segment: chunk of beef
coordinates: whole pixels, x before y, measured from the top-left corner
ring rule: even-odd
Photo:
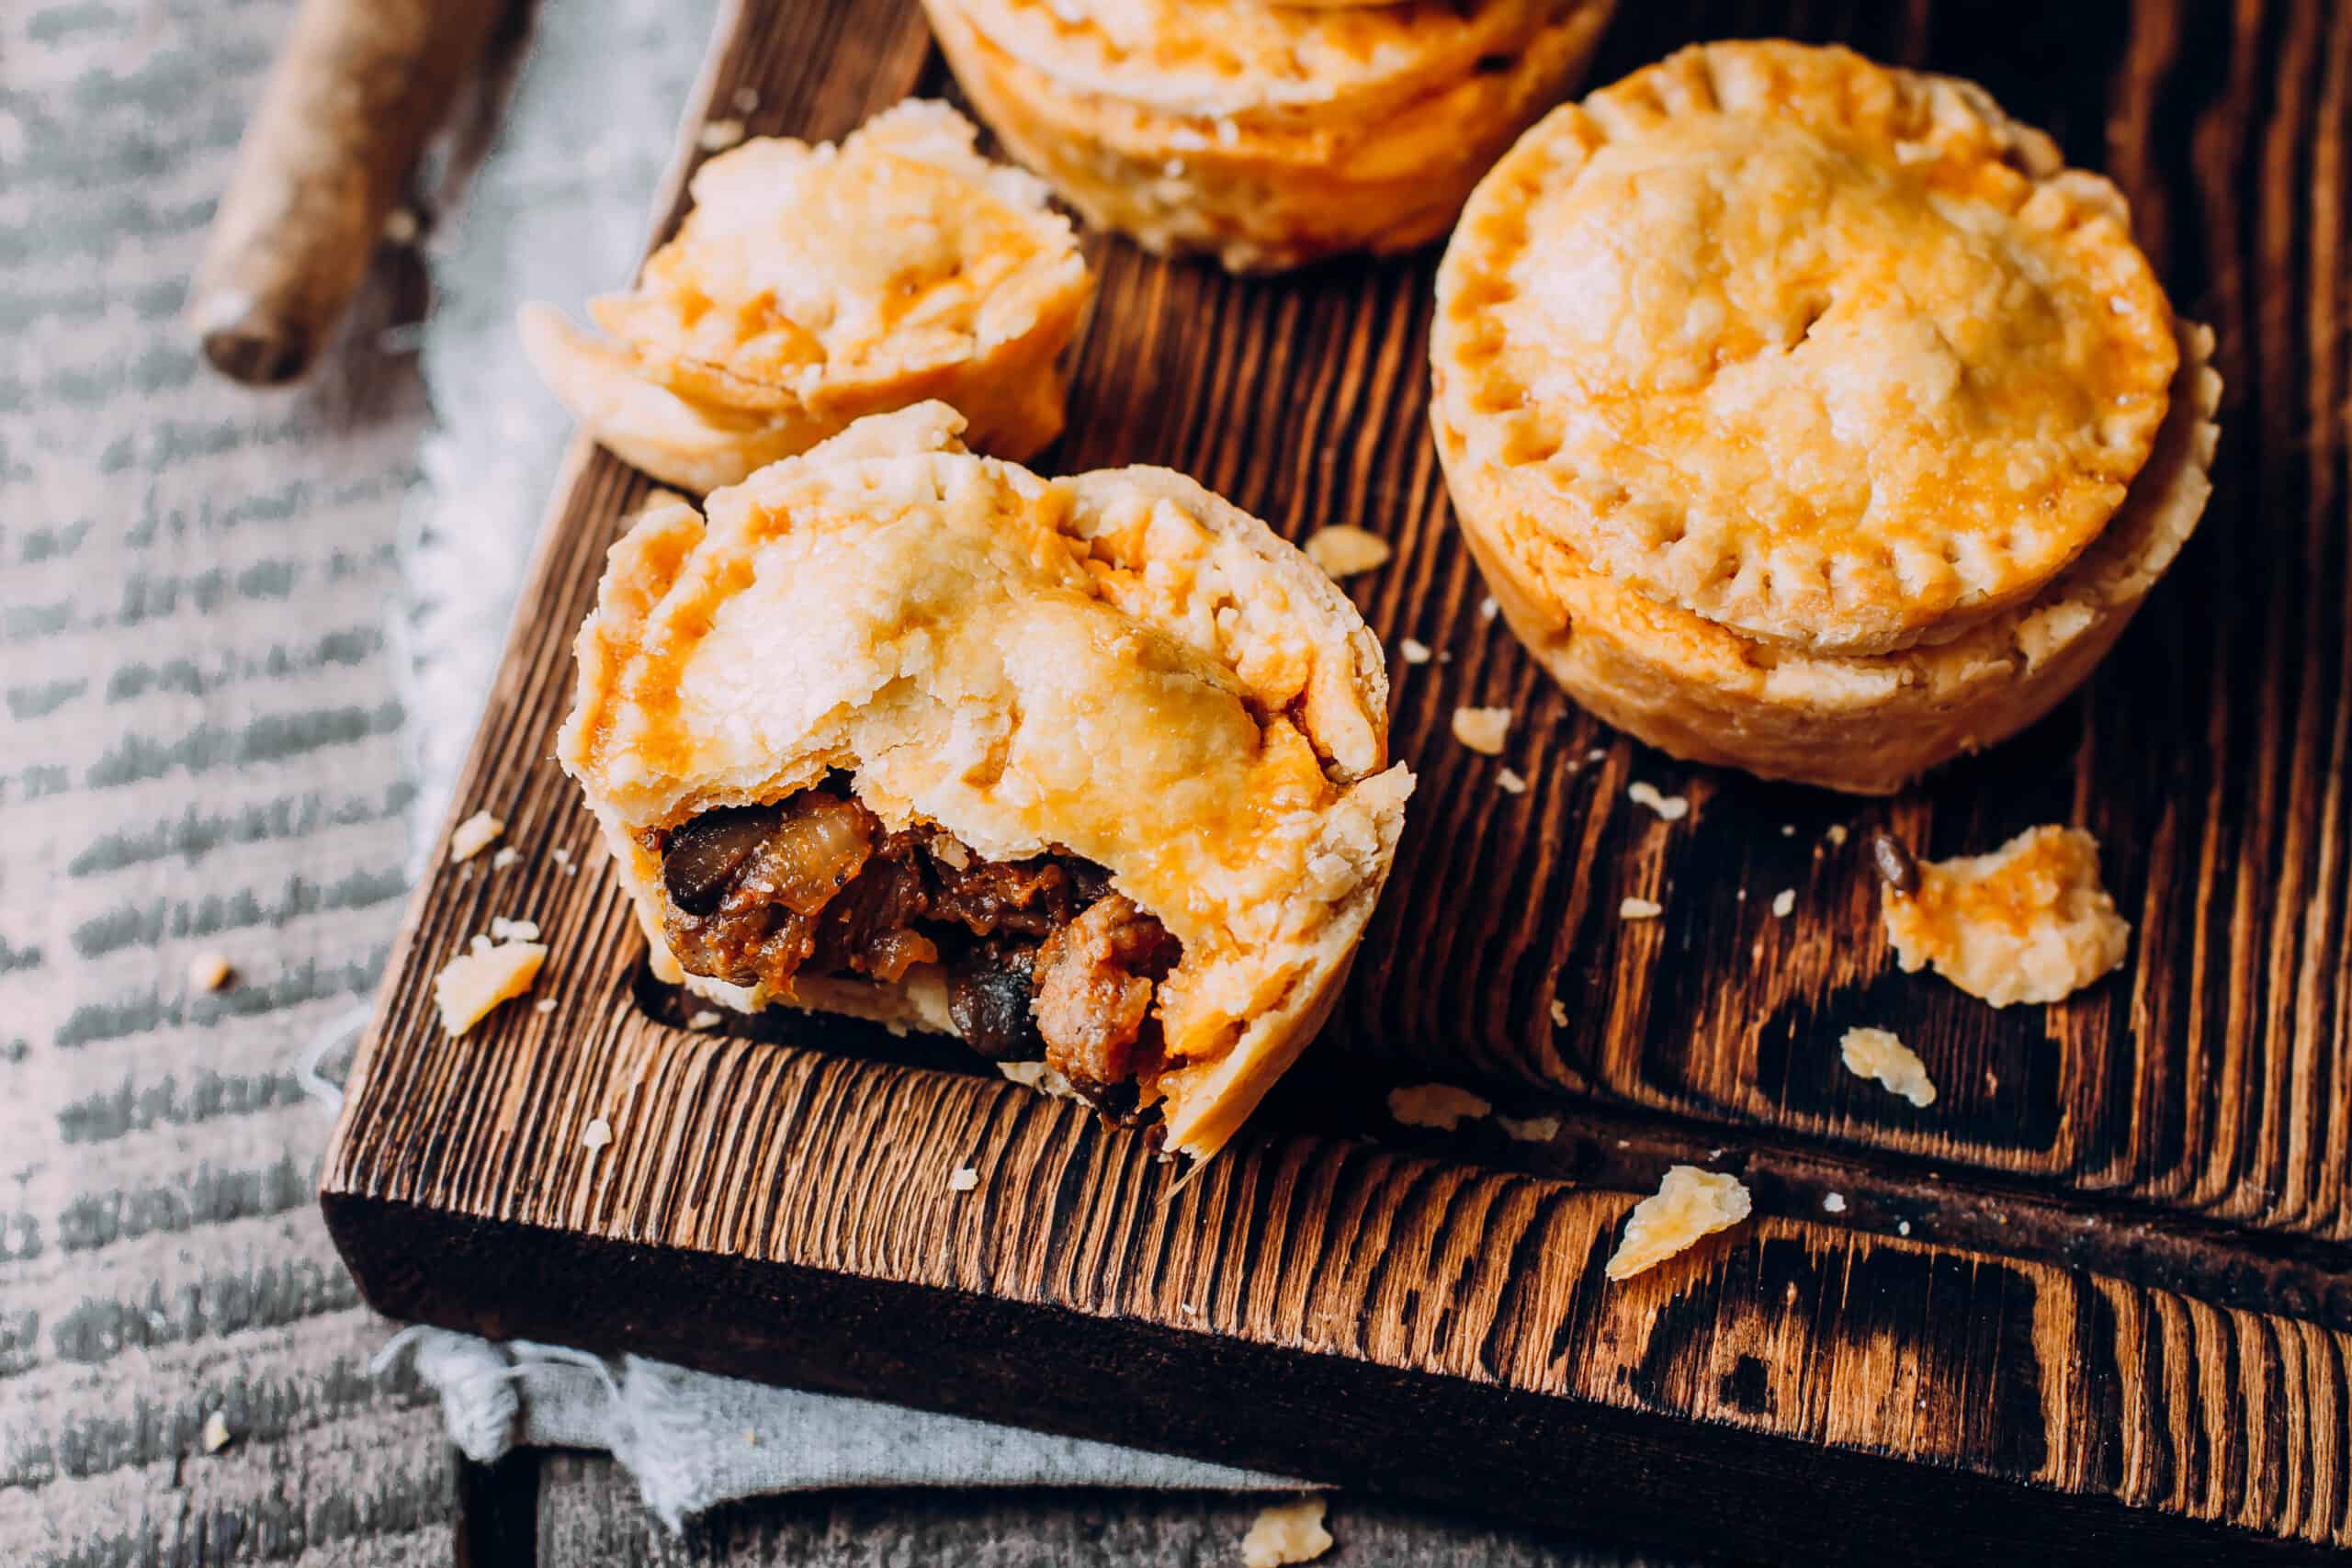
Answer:
[[[1101,1092],[1135,1077],[1154,988],[1182,956],[1180,946],[1160,922],[1115,892],[1101,898],[1044,942],[1035,959],[1036,993],[1035,1013],[1048,1063],[1082,1089]]]

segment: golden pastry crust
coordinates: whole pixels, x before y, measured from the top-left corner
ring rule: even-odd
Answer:
[[[1582,72],[1608,17],[1611,0],[1507,0],[1466,9],[1439,3],[1336,8],[1269,6],[1242,1],[1123,0],[1074,13],[1034,0],[925,0],[936,36],[968,97],[1009,149],[1097,226],[1121,230],[1155,253],[1207,251],[1238,272],[1290,267],[1342,252],[1407,250],[1442,234],[1484,168]]]
[[[1183,945],[1156,997],[1168,1065],[1155,1081],[1168,1146],[1201,1158],[1221,1145],[1321,1023],[1387,872],[1412,779],[1385,761],[1386,682],[1378,645],[1337,586],[1261,524],[1175,473],[1139,467],[1052,480],[964,451],[954,410],[933,403],[861,422],[839,437],[709,497],[707,520],[682,503],[650,512],[614,549],[598,603],[578,640],[579,694],[560,743],[562,763],[582,784],[649,931],[658,931],[658,860],[638,837],[715,807],[774,802],[842,770],[862,803],[894,829],[918,820],[939,827],[989,861],[1065,852],[1093,862]],[[857,1010],[930,1029],[948,1023],[921,964],[898,993],[842,980],[873,1004]],[[705,984],[696,988],[743,1007],[794,998],[849,1010],[812,980],[793,998]]]
[[[2172,314],[2110,183],[2064,165],[2049,138],[2011,120],[1973,85],[1878,66],[1846,51],[1767,41],[1696,45],[1549,117],[1499,162],[1473,197],[1442,273],[1436,344],[1445,421],[1462,437],[1469,463],[1548,523],[1597,571],[1754,638],[1818,652],[1869,654],[1942,640],[2036,595],[2104,530],[2148,458],[2177,367]]]
[[[717,488],[835,434],[854,419],[937,396],[956,403],[972,423],[974,442],[1007,457],[1024,457],[1059,434],[1066,381],[1059,361],[1080,326],[1093,287],[1069,221],[1048,209],[1045,187],[1031,175],[978,155],[975,126],[944,104],[910,100],[881,114],[835,146],[774,138],[748,141],[703,164],[691,182],[695,203],[675,237],[649,258],[633,290],[591,301],[605,340],[580,332],[543,305],[525,310],[525,345],[548,383],[600,440],[653,475],[698,491]]]
[[[2118,966],[2128,952],[2131,930],[2100,882],[2097,840],[2082,829],[2048,825],[2028,829],[1993,852],[1919,864],[1920,885],[1916,896],[1886,889],[1883,920],[1902,968],[1909,973],[1931,964],[1954,985],[1995,1006],[2060,1001]]]
[[[1942,644],[1875,656],[1809,653],[1750,640],[1704,617],[1658,602],[1589,568],[1550,525],[1467,457],[1464,440],[1446,423],[1444,396],[1433,401],[1432,422],[1457,520],[1510,627],[1570,694],[1606,721],[1681,758],[1742,768],[1758,775],[1861,794],[1891,794],[1937,764],[2006,739],[2046,714],[2085,680],[2194,531],[2209,495],[2221,381],[2211,367],[2211,331],[2184,322],[2174,394],[2150,458],[2109,528],[2037,597]]]

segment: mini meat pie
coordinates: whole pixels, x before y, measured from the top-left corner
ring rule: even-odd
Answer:
[[[1408,250],[1443,234],[1482,171],[1581,73],[1607,22],[1612,0],[1412,0],[1388,5],[1273,4],[1264,0],[924,0],[938,40],[971,102],[1014,155],[1046,177],[1092,224],[1125,231],[1153,252],[1210,252],[1235,271],[1285,268],[1341,252]]]
[[[1022,459],[1060,433],[1067,379],[1062,361],[1091,299],[1092,283],[1068,220],[1047,208],[1046,188],[1031,176],[978,155],[975,127],[945,104],[910,100],[886,111],[836,145],[754,139],[702,164],[691,182],[695,205],[673,239],[650,256],[632,291],[593,300],[589,309],[609,341],[581,333],[546,305],[526,306],[521,322],[526,347],[547,383],[602,444],[648,473],[696,493],[737,482],[765,464],[807,449],[864,415],[944,398],[965,413],[976,446]]]
[[[839,437],[709,496],[706,517],[681,502],[649,512],[617,545],[578,646],[579,688],[560,758],[586,793],[663,969],[696,991],[746,1010],[777,1000],[954,1034],[999,1061],[1043,1059],[1112,1113],[1158,1111],[1168,1149],[1204,1158],[1222,1145],[1324,1020],[1389,868],[1412,778],[1385,760],[1386,681],[1379,647],[1339,588],[1262,525],[1172,471],[1137,467],[1051,480],[964,450],[953,410],[934,402],[860,422]]]
[[[1574,696],[1611,722],[1675,754],[1843,790],[1887,792],[1950,756],[2004,739],[2046,712],[2083,680],[2195,528],[2207,496],[2219,388],[2205,329],[2176,320],[2108,181],[2065,167],[2050,139],[2008,118],[1971,84],[1880,67],[1845,51],[1765,41],[1693,47],[1550,116],[1521,140],[1473,195],[1441,269],[1432,339],[1434,432],[1461,526],[1512,627]]]

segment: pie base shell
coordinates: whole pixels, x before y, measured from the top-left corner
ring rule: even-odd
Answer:
[[[967,98],[1012,154],[1045,177],[1091,225],[1124,232],[1154,254],[1207,253],[1236,273],[1283,270],[1350,252],[1390,254],[1419,248],[1447,232],[1478,178],[1521,131],[1571,87],[1590,60],[1614,0],[1574,0],[1539,26],[1507,71],[1429,84],[1400,105],[1374,113],[1181,113],[1069,85],[1001,48],[986,34],[969,0],[924,0],[936,37]]]
[[[1754,641],[1689,611],[1668,605],[1593,570],[1468,455],[1464,438],[1444,423],[1442,397],[1432,400],[1433,431],[1462,532],[1503,615],[1522,643],[1573,698],[1610,724],[1686,761],[1737,767],[1762,777],[1860,794],[1891,794],[1943,761],[1998,742],[2041,718],[2086,678],[2194,531],[2209,496],[2220,391],[2209,328],[2179,322],[2180,367],[2151,455],[2105,532],[2036,598],[1941,644],[1879,655],[1815,654]]]

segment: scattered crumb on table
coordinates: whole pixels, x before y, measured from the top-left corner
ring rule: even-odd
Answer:
[[[1476,1094],[1454,1086],[1430,1083],[1396,1088],[1387,1094],[1387,1107],[1392,1117],[1401,1124],[1453,1132],[1464,1121],[1487,1117],[1492,1111],[1491,1103]]]
[[[976,1190],[979,1184],[979,1177],[976,1168],[970,1166],[962,1166],[956,1168],[949,1176],[946,1182],[948,1190],[958,1193],[967,1192]]]
[[[688,1021],[690,1028],[698,1031],[711,1029],[723,1021],[723,1014],[716,1009],[704,1009],[694,1013]]]
[[[702,150],[708,152],[722,152],[738,144],[744,140],[745,129],[743,121],[738,118],[722,118],[707,121],[697,133],[697,143]]]
[[[200,1432],[200,1441],[205,1453],[217,1453],[229,1445],[234,1438],[222,1413],[217,1409],[209,1413],[203,1421]]]
[[[537,922],[528,919],[516,919],[494,916],[490,923],[490,936],[496,941],[509,941],[537,942],[541,934]]]
[[[435,998],[445,1031],[452,1037],[460,1036],[498,1006],[528,989],[548,953],[547,946],[526,942],[508,942],[493,945],[488,938],[476,936],[469,951],[453,957],[441,968],[435,981]]]
[[[2031,828],[1989,853],[1919,863],[1916,896],[1887,887],[1882,908],[1883,925],[1905,972],[1931,965],[1958,987],[1995,1006],[2057,1002],[2120,964],[2128,951],[2131,929],[2101,883],[2096,839],[2081,830],[2053,825]]]
[[[1556,1027],[1566,1027],[1571,1021],[1565,1003],[1561,998],[1555,997],[1550,999],[1549,1011],[1551,1021]]]
[[[1662,915],[1662,905],[1655,900],[1634,896],[1628,896],[1622,898],[1619,909],[1621,919],[1627,920],[1639,920],[1655,919]]]
[[[1506,793],[1515,795],[1522,794],[1528,789],[1528,781],[1514,770],[1507,766],[1498,771],[1496,781],[1498,787]]]
[[[1406,664],[1416,665],[1427,664],[1433,655],[1429,646],[1411,637],[1407,637],[1400,639],[1397,649]]]
[[[582,1146],[592,1151],[600,1149],[613,1142],[614,1133],[608,1121],[600,1116],[592,1119],[583,1129],[582,1138]]]
[[[228,959],[219,953],[207,952],[197,955],[188,963],[187,976],[189,984],[200,991],[217,991],[227,986],[233,976],[234,971]]]
[[[452,831],[449,842],[449,858],[452,864],[468,861],[503,834],[505,824],[484,809],[481,810],[460,822]]]
[[[1786,888],[1774,895],[1770,908],[1774,917],[1787,919],[1793,913],[1796,894],[1794,888]]]
[[[1374,570],[1387,563],[1393,552],[1387,540],[1362,527],[1342,524],[1319,528],[1306,540],[1302,550],[1315,565],[1335,580]]]
[[[1934,1103],[1939,1094],[1920,1058],[1894,1033],[1883,1029],[1863,1027],[1846,1030],[1840,1043],[1841,1060],[1849,1072],[1873,1079],[1919,1108]]]
[[[1846,1213],[1848,1206],[1848,1201],[1842,1193],[1833,1191],[1826,1194],[1822,1200],[1822,1207],[1825,1212],[1834,1214]]]
[[[1497,755],[1501,752],[1512,718],[1512,710],[1503,706],[1457,706],[1451,716],[1451,728],[1454,739],[1464,747],[1486,755]]]
[[[1634,781],[1627,785],[1625,794],[1634,803],[1648,807],[1662,820],[1669,823],[1680,820],[1688,815],[1690,808],[1689,799],[1682,795],[1665,796],[1653,785],[1645,781]]]
[[[1657,1193],[1641,1200],[1630,1213],[1622,1242],[1605,1267],[1610,1280],[1627,1280],[1685,1250],[1704,1236],[1745,1221],[1751,1212],[1753,1199],[1736,1177],[1678,1164],[1668,1169]]]
[[[1558,1134],[1562,1123],[1558,1116],[1539,1116],[1528,1118],[1516,1118],[1498,1116],[1496,1122],[1508,1136],[1517,1141],[1548,1143]]]
[[[1290,1503],[1266,1506],[1256,1515],[1241,1544],[1241,1560],[1246,1568],[1277,1568],[1315,1560],[1329,1550],[1334,1541],[1325,1525],[1327,1504],[1322,1496],[1309,1496]]]
[[[522,858],[521,852],[510,845],[502,845],[493,854],[491,861],[491,866],[493,871],[503,871],[519,863]]]

